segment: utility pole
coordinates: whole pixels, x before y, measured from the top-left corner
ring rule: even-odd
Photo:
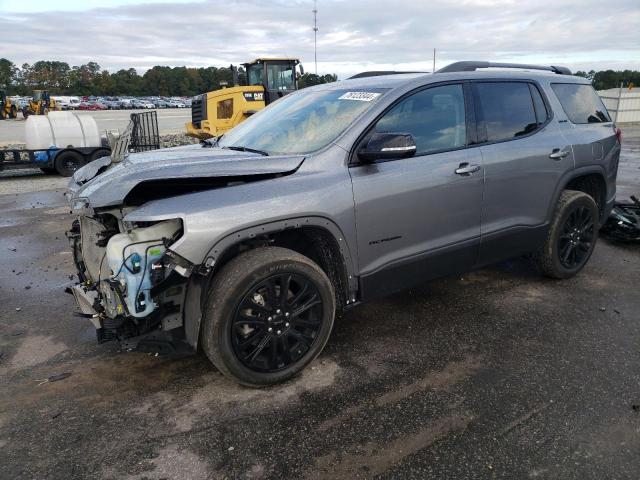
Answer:
[[[317,34],[318,30],[317,23],[317,0],[314,0],[314,7],[313,11],[314,19],[314,25],[313,29],[314,33],[314,54],[315,72],[316,76],[318,74],[317,63]]]
[[[434,48],[433,51],[433,68],[432,73],[435,73],[436,67],[436,48]]]

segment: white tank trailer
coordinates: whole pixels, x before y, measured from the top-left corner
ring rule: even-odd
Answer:
[[[89,115],[66,111],[53,111],[45,115],[30,115],[25,122],[25,130],[26,150],[0,150],[0,171],[4,168],[37,167],[46,173],[56,173],[67,177],[72,176],[75,171],[89,162],[101,157],[110,155],[111,150],[106,141],[101,136],[95,119]]]

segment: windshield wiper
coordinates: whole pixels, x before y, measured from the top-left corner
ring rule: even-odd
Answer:
[[[268,152],[261,150],[251,148],[242,146],[225,146],[227,147],[222,147],[231,150],[248,152],[252,153],[256,153],[265,156],[269,156]]]

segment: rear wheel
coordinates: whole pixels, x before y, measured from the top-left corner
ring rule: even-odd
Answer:
[[[325,273],[311,260],[293,251],[277,247],[265,247],[245,252],[229,262],[213,280],[204,309],[202,339],[202,346],[211,362],[225,375],[244,385],[258,387],[282,382],[298,374],[320,353],[327,341],[333,325],[335,310],[335,300],[333,288]]]
[[[13,119],[17,118],[17,108],[16,106],[12,106],[10,110],[9,117]]]
[[[55,169],[61,176],[68,177],[72,176],[74,173],[86,163],[84,156],[78,152],[70,150],[59,153],[56,157],[55,164]]]
[[[544,246],[534,254],[534,259],[543,274],[552,278],[563,279],[574,276],[585,266],[593,252],[597,238],[599,226],[599,212],[596,204],[592,197],[582,192],[567,190],[561,194]]]

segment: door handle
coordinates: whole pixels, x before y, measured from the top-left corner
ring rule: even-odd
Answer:
[[[465,162],[460,164],[458,168],[454,172],[459,175],[467,176],[480,170],[482,168],[478,165],[470,165],[469,163]]]
[[[554,148],[549,156],[549,158],[556,160],[559,160],[569,155],[569,151],[562,151],[558,148]]]

